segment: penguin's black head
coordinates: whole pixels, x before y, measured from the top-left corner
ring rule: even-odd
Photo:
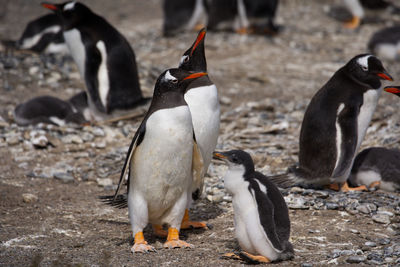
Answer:
[[[206,72],[207,70],[207,65],[205,56],[204,41],[206,33],[206,29],[204,27],[198,34],[198,35],[195,41],[191,47],[184,53],[180,61],[179,68],[184,70],[191,71],[199,71]]]
[[[400,96],[400,86],[388,86],[384,88],[384,91],[397,95],[399,98]]]
[[[372,55],[368,54],[363,54],[355,57],[347,63],[345,67],[347,72],[356,80],[362,83],[370,85],[374,89],[378,89],[381,85],[380,80],[386,80],[393,81],[392,77],[387,72],[378,58]]]
[[[230,150],[232,151],[222,152],[215,152],[213,153],[213,157],[217,159],[220,159],[228,163],[229,167],[235,169],[244,168],[244,174],[248,174],[252,172],[254,172],[254,164],[252,159],[250,155],[246,152],[242,150]]]
[[[69,1],[61,4],[54,4],[46,2],[41,3],[42,6],[46,8],[51,10],[60,17],[65,31],[74,28],[83,20],[88,18],[92,12],[88,7],[81,3],[73,1]]]
[[[154,92],[155,96],[168,92],[176,92],[184,94],[188,86],[193,80],[202,77],[208,74],[204,72],[191,72],[176,68],[174,69],[169,69],[165,71],[161,74],[157,80]]]

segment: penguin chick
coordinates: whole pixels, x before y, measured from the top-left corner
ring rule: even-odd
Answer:
[[[378,56],[383,59],[390,60],[398,60],[400,57],[400,25],[384,28],[374,33],[370,40],[368,44],[368,49],[374,54]]]
[[[17,49],[29,50],[40,53],[54,53],[69,54],[68,48],[64,41],[61,22],[58,16],[54,14],[47,14],[29,22],[26,27],[21,37],[17,42]]]
[[[191,191],[193,177],[192,170],[193,158],[197,157],[201,158],[201,153],[193,149],[195,145],[195,138],[190,111],[184,99],[184,94],[190,82],[208,74],[204,73],[193,73],[178,69],[170,69],[163,72],[158,79],[155,86],[153,97],[150,107],[132,141],[121,174],[118,186],[113,199],[119,199],[118,194],[125,177],[128,172],[128,209],[134,237],[134,245],[130,251],[135,252],[146,252],[155,250],[144,239],[143,230],[148,223],[159,225],[167,224],[169,228],[165,248],[185,247],[189,248],[193,246],[179,239],[180,226]]]
[[[92,12],[88,7],[81,3],[71,1],[60,4],[42,3],[42,6],[55,12],[62,22],[63,28],[63,35],[72,56],[78,67],[80,73],[86,84],[88,99],[88,104],[94,119],[99,120],[114,118],[130,111],[135,108],[148,102],[148,99],[143,98],[139,83],[135,55],[131,47],[123,35],[120,33],[102,17]]]
[[[387,73],[380,60],[374,56],[367,54],[362,54],[353,58],[344,66],[337,71],[330,79],[313,97],[306,110],[301,128],[299,144],[299,166],[291,169],[292,172],[287,175],[274,176],[270,178],[277,184],[284,187],[295,185],[327,185],[331,182],[335,184],[331,189],[339,189],[338,186],[344,186],[340,189],[344,191],[349,190],[346,181],[350,173],[354,159],[364,137],[382,91],[381,80],[392,80],[391,76]],[[358,189],[366,190],[365,186]]]
[[[294,257],[294,251],[292,245],[289,241],[290,231],[290,222],[288,210],[285,201],[278,188],[265,176],[262,173],[255,171],[253,160],[249,154],[241,150],[232,150],[227,152],[214,152],[214,157],[225,161],[228,165],[228,170],[223,178],[225,188],[233,196],[232,200],[234,211],[235,233],[241,248],[245,252],[241,254],[246,258],[249,258],[254,261],[263,262],[267,262],[283,260],[287,260]]]
[[[70,103],[62,100],[55,97],[49,96],[41,96],[28,100],[27,102],[20,104],[15,108],[14,113],[14,119],[17,124],[23,126],[29,125],[33,125],[39,123],[47,123],[56,125],[61,126],[70,123],[83,124],[87,122],[81,113],[76,110]]]
[[[370,188],[373,187],[377,187],[384,190],[393,192],[400,189],[400,149],[389,149],[381,147],[372,147],[364,150],[357,155],[354,162],[349,179],[350,183],[356,186],[365,185]]]

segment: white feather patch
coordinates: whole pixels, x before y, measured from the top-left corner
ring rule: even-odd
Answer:
[[[63,10],[65,11],[68,10],[72,10],[75,6],[75,2],[71,2],[65,5]]]
[[[103,41],[98,41],[96,45],[96,46],[100,52],[101,56],[101,64],[100,64],[97,76],[98,76],[98,82],[99,88],[98,88],[100,99],[104,107],[108,106],[107,105],[107,98],[109,91],[109,80],[107,66],[107,54],[105,45]]]
[[[164,78],[166,81],[177,80],[177,78],[171,75],[170,71],[167,71],[165,75],[164,74]]]
[[[368,60],[370,56],[371,58],[371,55],[367,55],[362,57],[361,57],[357,59],[357,63],[362,67],[367,69],[368,71]]]
[[[49,120],[56,124],[60,126],[64,126],[66,123],[63,119],[59,119],[58,117],[51,116],[53,117],[49,117]]]
[[[82,78],[85,78],[85,71],[86,53],[85,48],[83,44],[80,32],[76,29],[72,29],[68,31],[63,32],[64,38],[67,44],[71,54],[74,60],[77,65]]]
[[[335,170],[338,166],[340,158],[341,153],[342,137],[342,133],[341,128],[338,122],[338,118],[341,111],[344,109],[345,105],[342,103],[341,103],[338,108],[336,116],[336,120],[335,124],[336,128],[336,146],[337,156],[335,166],[333,172],[335,171]]]
[[[255,179],[255,180],[258,184],[261,191],[262,192],[265,194],[267,194],[267,190],[266,186],[259,181],[260,180]]]

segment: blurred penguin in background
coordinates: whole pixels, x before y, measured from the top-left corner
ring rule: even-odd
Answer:
[[[379,30],[373,34],[368,44],[368,48],[370,52],[376,55],[382,59],[391,60],[400,60],[400,25],[396,25]]]
[[[195,30],[199,30],[205,26],[206,20],[206,9],[204,0],[163,0],[163,11],[164,15],[163,32],[164,36],[169,37],[173,36],[179,33],[186,31]]]
[[[278,5],[278,0],[215,0],[213,1],[209,1],[208,8],[209,6],[208,28],[212,30],[235,31],[242,34],[274,34],[278,33],[278,28],[274,23],[274,19]]]

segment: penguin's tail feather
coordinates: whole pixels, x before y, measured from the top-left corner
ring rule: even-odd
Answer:
[[[288,168],[288,170],[284,173],[279,174],[271,176],[268,176],[268,179],[272,181],[274,183],[279,187],[283,188],[287,188],[300,185],[306,182],[306,180],[297,174],[297,169],[299,169],[295,166],[293,166]]]
[[[103,196],[99,196],[99,199],[104,203],[111,206],[116,208],[123,209],[128,207],[128,201],[127,203],[128,194],[120,194],[115,197],[115,199],[114,200],[114,195]]]

